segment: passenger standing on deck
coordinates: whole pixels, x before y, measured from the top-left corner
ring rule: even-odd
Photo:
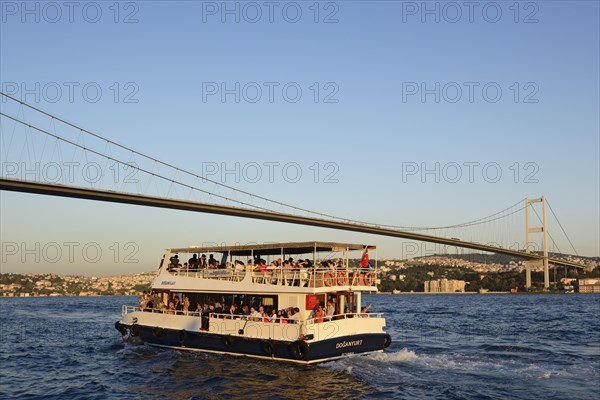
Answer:
[[[188,263],[189,269],[195,270],[198,269],[198,265],[199,261],[197,257],[197,254],[193,254],[193,257],[188,260]]]
[[[292,308],[290,306],[290,314],[291,314],[288,319],[293,323],[299,323],[301,317],[299,308],[298,307]]]
[[[372,305],[367,306],[369,307],[362,307],[360,317],[365,318],[369,317],[368,316],[368,311],[371,307],[372,309]]]
[[[326,316],[330,318],[326,319],[329,321],[333,318],[331,318],[335,313],[335,306],[334,306],[332,301],[327,301],[327,305],[325,310],[326,312]]]
[[[184,296],[183,304],[182,306],[182,310],[185,315],[187,315],[189,311],[190,301],[188,297],[189,296]]]
[[[278,318],[279,316],[278,322],[283,324],[287,324],[288,322],[287,318],[287,314],[286,314],[285,310],[279,310],[277,314]]]
[[[229,308],[229,313],[228,317],[229,319],[233,319],[238,313],[238,311],[235,305],[236,304],[232,304]]]
[[[174,256],[170,257],[170,263],[167,269],[169,271],[179,267],[179,261],[178,256],[176,253]]]
[[[270,315],[268,318],[268,322],[272,322],[273,323],[277,322],[278,314],[276,309],[274,307],[271,311]]]
[[[315,314],[315,319],[316,323],[320,323],[324,322],[324,319],[325,313],[321,305],[318,305]]]
[[[267,322],[267,319],[268,315],[267,315],[263,306],[260,306],[258,312],[260,317],[262,321],[263,322]]]
[[[260,320],[261,314],[253,307],[251,307],[250,310],[250,316],[252,321],[258,321]]]
[[[214,257],[214,255],[212,254],[210,254],[208,264],[209,262],[209,265],[214,263],[217,264],[218,262]]]

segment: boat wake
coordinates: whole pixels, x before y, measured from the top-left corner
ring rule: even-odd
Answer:
[[[415,352],[404,348],[399,351],[378,353],[371,354],[365,357],[365,358],[376,361],[381,362],[397,363],[408,362],[416,360],[418,357]]]

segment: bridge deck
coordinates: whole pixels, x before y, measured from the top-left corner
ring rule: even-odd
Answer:
[[[514,256],[532,260],[542,259],[542,255],[476,243],[379,227],[374,225],[366,225],[280,213],[227,206],[156,197],[119,192],[54,184],[0,178],[0,190],[93,200],[154,207],[200,212],[256,219],[290,223],[386,236],[434,243]],[[585,266],[570,262],[556,259],[549,259],[550,263],[580,268],[585,268]]]

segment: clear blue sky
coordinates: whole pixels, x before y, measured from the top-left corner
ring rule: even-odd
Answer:
[[[79,2],[70,10],[61,3],[1,1],[0,78],[3,89],[47,111],[141,151],[200,173],[207,165],[297,162],[303,177],[296,183],[286,181],[278,167],[272,183],[264,176],[257,184],[227,176],[225,182],[266,196],[327,213],[381,223],[416,226],[440,226],[472,220],[500,210],[524,198],[546,195],[581,255],[599,256],[599,106],[599,3],[595,1],[550,1],[528,2],[475,2],[472,11],[459,3],[427,2],[428,14],[420,2],[370,1],[310,2],[275,2],[272,11],[262,3],[232,2],[151,1],[125,2]],[[165,247],[217,242],[328,240],[379,244],[381,257],[403,257],[401,241],[373,236],[199,214],[1,192],[2,272],[49,272],[92,275],[124,273],[151,270]],[[64,254],[53,264],[24,254],[26,248],[47,248],[56,241]],[[3,163],[24,162],[22,147],[2,143]],[[81,247],[96,242],[104,254],[97,263],[82,260]],[[413,166],[432,168],[439,162],[441,177],[402,174]],[[122,263],[129,242],[136,243],[136,263]],[[550,230],[562,250],[571,250],[556,224]],[[337,183],[324,183],[326,162],[335,166]],[[481,166],[492,163],[503,173],[496,183],[491,169],[484,177]],[[523,242],[522,220],[512,222],[516,241]],[[234,91],[239,81],[239,103],[231,93],[221,98],[221,84]],[[14,125],[2,119],[3,140],[12,134]],[[74,261],[68,260],[66,242],[77,242]],[[93,103],[94,92],[82,93],[85,86],[102,89],[102,95]],[[454,183],[453,165],[461,165],[463,176]],[[479,163],[470,182],[466,163]],[[16,108],[0,101],[3,110],[16,116]],[[319,163],[318,183],[314,182],[314,163]],[[303,91],[297,102],[292,102],[297,87]],[[122,249],[115,260],[114,242]],[[224,12],[223,5],[239,14]],[[68,86],[75,87],[70,100]],[[257,100],[256,86],[263,95]]]

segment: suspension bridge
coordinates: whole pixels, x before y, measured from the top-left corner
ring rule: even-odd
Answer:
[[[550,233],[546,209],[550,211],[575,254],[575,248],[547,199],[543,196],[537,199],[523,199],[509,207],[485,217],[459,224],[435,227],[424,227],[389,225],[351,219],[317,211],[276,200],[240,189],[158,159],[77,125],[1,92],[3,106],[0,115],[3,155],[0,190],[190,211],[296,224],[378,235],[432,243],[490,253],[502,254],[523,259],[526,269],[526,286],[531,288],[531,268],[542,268],[544,272],[544,288],[550,287],[549,272],[550,265],[577,268],[587,267],[571,260],[549,256],[551,244],[558,255],[562,254],[557,243]],[[524,226],[525,243],[521,244],[509,238],[493,237],[500,232],[509,232],[512,237]],[[76,177],[72,169],[83,164],[85,173]],[[535,233],[541,233],[541,247],[530,237]],[[482,226],[491,227],[492,236],[485,237]],[[531,227],[531,213],[536,216],[540,225]],[[541,217],[534,206],[541,204]],[[526,217],[523,225],[522,212]]]

